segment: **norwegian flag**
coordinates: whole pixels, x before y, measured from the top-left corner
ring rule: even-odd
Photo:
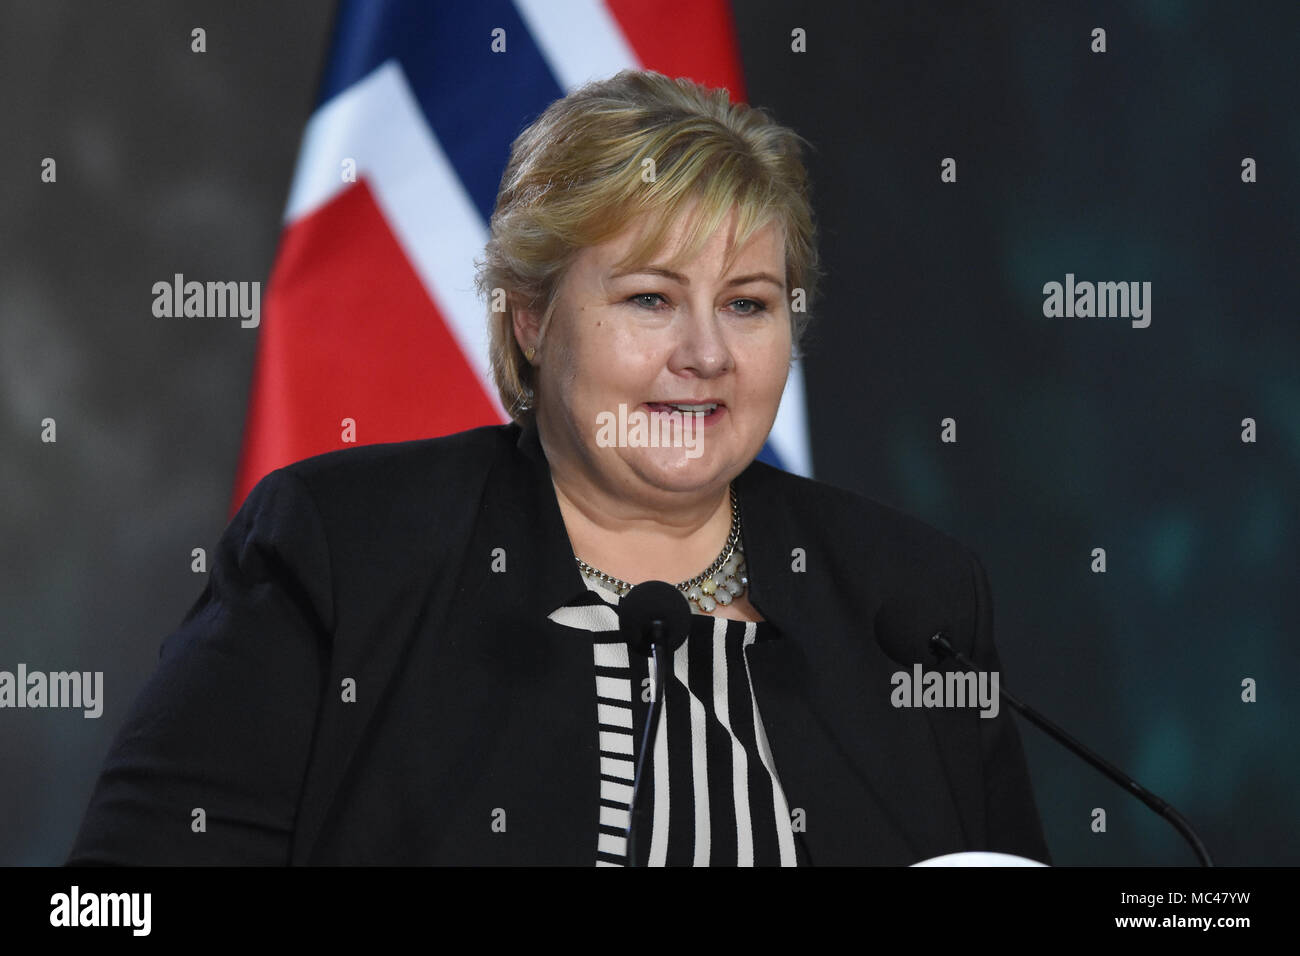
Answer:
[[[266,289],[244,439],[230,514],[264,474],[291,462],[344,446],[344,419],[354,420],[356,444],[427,438],[509,420],[490,381],[486,307],[473,291],[474,257],[480,254],[513,137],[553,101],[585,83],[630,68],[650,69],[728,90],[737,102],[745,93],[728,0],[477,0],[472,3],[431,3],[426,0],[341,0],[315,111],[307,124],[283,220],[283,233]],[[778,416],[760,459],[802,475],[811,474],[799,364],[793,367]],[[507,53],[493,52],[493,38],[505,41]]]

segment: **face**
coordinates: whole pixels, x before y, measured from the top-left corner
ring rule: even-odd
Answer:
[[[789,372],[792,342],[788,294],[785,285],[784,235],[780,224],[770,224],[751,238],[725,274],[722,270],[735,213],[709,240],[699,256],[670,275],[664,270],[683,238],[692,209],[687,209],[668,236],[667,248],[650,263],[633,264],[625,275],[614,268],[638,235],[639,223],[611,241],[582,250],[561,282],[556,308],[534,360],[539,368],[536,393],[538,427],[554,473],[581,476],[613,494],[662,499],[667,493],[717,491],[755,459],[773,423]],[[537,342],[536,329],[526,317],[515,324],[523,349]],[[668,403],[718,406],[701,419],[690,410],[677,416]],[[652,447],[648,433],[657,428],[661,447]],[[676,435],[676,446],[662,447],[664,435]],[[651,425],[639,434],[634,413]]]

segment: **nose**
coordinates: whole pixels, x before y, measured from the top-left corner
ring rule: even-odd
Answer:
[[[692,372],[702,378],[712,378],[728,370],[734,363],[721,321],[710,302],[698,303],[691,302],[685,305],[677,317],[678,340],[669,362],[670,369],[676,373]]]

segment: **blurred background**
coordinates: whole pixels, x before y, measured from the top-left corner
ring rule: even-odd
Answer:
[[[991,575],[1004,684],[1179,808],[1222,865],[1300,864],[1297,662],[1285,599],[1300,583],[1300,385],[1295,278],[1300,257],[1298,5],[1167,2],[1096,3],[1069,12],[1040,4],[737,0],[734,25],[747,97],[808,138],[826,277],[802,364],[812,475],[914,514],[974,548]],[[108,747],[167,636],[204,587],[190,550],[214,545],[226,523],[239,463],[259,332],[235,321],[155,318],[152,285],[173,276],[267,282],[305,125],[319,101],[334,17],[332,4],[312,1],[87,3],[0,1],[0,440],[0,669],[104,671],[105,713],[91,721],[76,710],[0,709],[0,864],[55,865],[65,858]],[[1020,729],[1056,865],[1191,865],[1195,858],[1168,825],[1023,722]],[[1151,282],[1151,321],[1043,317],[1043,284],[1080,280]],[[940,442],[940,420],[956,419],[958,442]],[[58,159],[57,183],[41,182],[43,158]],[[207,53],[190,52],[193,27],[206,29]],[[957,182],[939,181],[944,157],[957,160]],[[495,185],[507,160],[503,151],[483,173]],[[1258,182],[1242,183],[1243,158],[1258,162]],[[1258,681],[1258,702],[1241,702],[1245,678]],[[44,418],[57,420],[57,443],[41,441]],[[806,30],[807,53],[791,52],[793,29]],[[1096,807],[1108,811],[1105,834],[1089,828]],[[1241,441],[1243,418],[1257,422],[1257,442]],[[1107,572],[1092,572],[1093,548],[1105,548]],[[1091,52],[1095,27],[1106,30],[1106,53]]]

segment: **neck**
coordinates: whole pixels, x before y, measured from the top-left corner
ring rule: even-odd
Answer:
[[[554,459],[544,445],[551,468],[551,479],[574,554],[598,570],[632,583],[653,579],[675,583],[695,576],[713,563],[725,545],[731,526],[731,505],[728,485],[687,493],[650,489],[640,493],[629,484],[628,488],[611,487],[561,459]]]

